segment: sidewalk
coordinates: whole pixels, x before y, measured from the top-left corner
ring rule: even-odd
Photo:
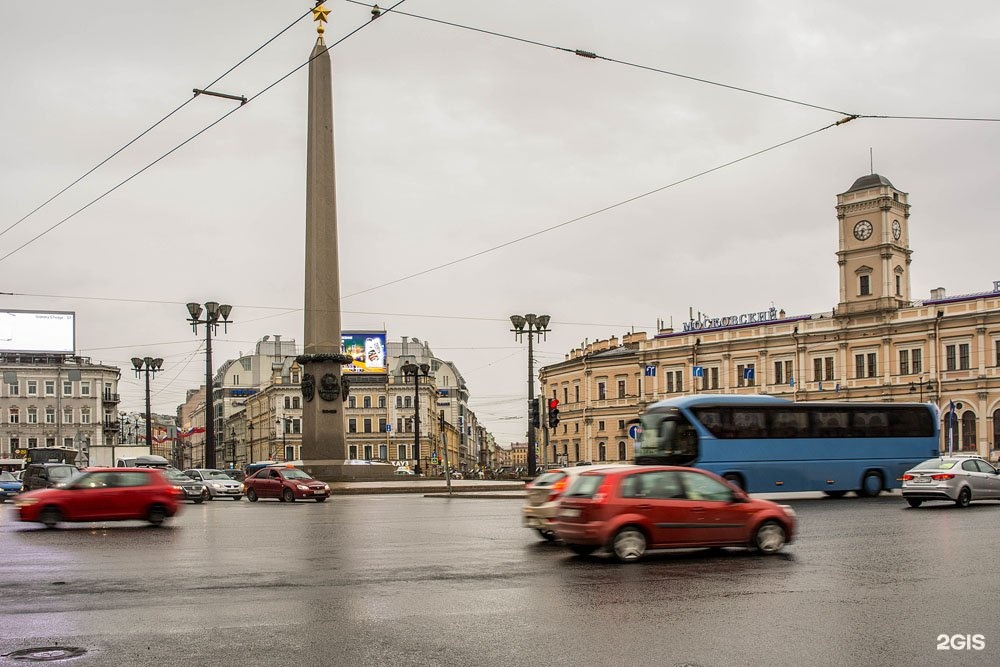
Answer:
[[[406,493],[431,494],[435,497],[442,496],[447,497],[448,487],[444,478],[417,478],[400,480],[361,482],[330,482],[331,495],[385,494]],[[525,482],[520,480],[494,480],[463,479],[451,481],[452,494],[464,497],[483,497],[494,498],[501,497],[524,498]]]

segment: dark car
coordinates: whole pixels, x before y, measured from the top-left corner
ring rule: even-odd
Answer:
[[[244,471],[234,468],[228,468],[221,471],[232,479],[241,482],[247,477]]]
[[[795,514],[791,507],[760,499],[753,499],[718,476],[700,469],[668,466],[617,466],[585,471],[576,477],[562,497],[554,529],[557,536],[575,553],[585,555],[605,547],[620,562],[636,562],[650,549],[717,547],[748,547],[764,553],[775,553],[793,540],[796,530]]]
[[[330,496],[330,485],[313,478],[303,471],[292,466],[272,466],[260,470],[244,481],[246,496],[249,501],[255,502],[260,498],[276,498],[283,502],[293,502],[298,499],[314,499],[318,502],[323,502]]]
[[[200,504],[210,497],[210,494],[204,483],[192,479],[180,471],[174,468],[162,469],[166,479],[173,485],[180,490],[183,498],[193,501],[196,504]],[[161,469],[159,468],[148,468],[151,469]]]
[[[165,476],[162,470],[134,468],[89,468],[60,488],[41,489],[20,494],[15,501],[21,521],[42,523],[49,529],[64,521],[145,520],[155,526],[179,512],[179,491]]]
[[[67,481],[80,471],[74,465],[66,463],[32,463],[27,465],[22,480],[22,491],[51,488]]]
[[[0,503],[4,502],[7,498],[11,498],[21,492],[22,482],[11,472],[4,471],[0,473]]]

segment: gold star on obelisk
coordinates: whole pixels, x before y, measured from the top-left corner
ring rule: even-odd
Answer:
[[[327,17],[331,10],[326,9],[321,3],[311,10],[313,14],[313,20],[317,22],[317,31],[321,36],[325,30],[323,24],[328,21]]]

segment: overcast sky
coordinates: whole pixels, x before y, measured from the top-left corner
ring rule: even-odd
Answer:
[[[781,308],[792,314],[828,311],[838,300],[836,195],[870,171],[870,148],[875,170],[911,196],[912,294],[920,299],[940,285],[954,294],[989,290],[1000,272],[994,261],[998,239],[1000,123],[860,118],[674,186],[666,186],[821,129],[849,114],[999,118],[1000,5],[990,2],[939,3],[904,1],[813,3],[795,1],[405,0],[398,10],[526,40],[520,41],[410,16],[387,14],[368,25],[369,7],[332,0],[327,45],[366,25],[332,49],[343,321],[345,329],[386,329],[391,341],[406,335],[429,341],[437,356],[456,362],[470,386],[473,407],[502,444],[524,439],[527,351],[510,333],[509,314],[549,313],[552,332],[535,350],[539,366],[559,360],[575,345],[636,329],[653,333],[658,317],[680,326],[690,309],[718,315]],[[153,410],[173,414],[186,391],[204,382],[203,333],[192,334],[183,303],[215,300],[233,304],[233,324],[213,345],[216,364],[250,350],[264,334],[302,340],[305,181],[306,69],[298,71],[59,227],[53,226],[235,108],[231,101],[200,96],[88,178],[16,226],[10,226],[183,103],[306,12],[311,3],[280,0],[183,0],[141,4],[104,0],[46,6],[24,0],[0,2],[0,137],[0,293],[1,308],[75,311],[77,353],[122,368],[122,410],[143,410],[143,395],[127,361],[134,355],[164,357],[164,371],[153,380]],[[306,61],[316,38],[308,16],[211,88],[252,98]],[[423,275],[383,285],[558,226],[553,230]],[[656,69],[785,98],[794,103],[669,75]],[[604,59],[584,58],[553,47],[591,51]]]

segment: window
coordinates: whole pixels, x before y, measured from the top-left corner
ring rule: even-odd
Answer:
[[[293,396],[292,399],[292,409],[300,409],[301,407],[301,397],[299,396]]]
[[[606,400],[606,383],[602,381],[603,382],[598,382],[598,400]]]
[[[348,433],[357,433],[357,418],[349,418],[348,421]]]
[[[26,380],[27,396],[38,396],[38,384],[36,380]]]
[[[958,345],[959,351],[959,370],[968,370],[970,367],[970,345],[966,343]]]
[[[598,423],[598,431],[604,431],[605,429],[605,423],[603,420],[599,420]]]
[[[949,371],[960,370],[968,370],[970,367],[970,347],[968,343],[946,345],[945,349],[946,365],[945,370]]]
[[[564,396],[563,399],[563,403],[569,403],[568,392],[568,387],[563,387],[563,392]]]
[[[412,406],[412,401],[410,396],[406,396],[404,399],[404,404],[405,408],[411,408]]]
[[[300,375],[298,371],[294,371],[291,375],[291,382],[294,384],[300,384]]]
[[[896,274],[895,279],[895,284],[896,296],[902,296],[901,285],[901,275]]]
[[[860,275],[859,278],[859,295],[864,296],[871,295],[870,282],[870,276],[866,275]]]
[[[291,407],[291,397],[289,396],[285,396],[284,399],[284,408],[286,409],[290,409]]]
[[[580,425],[578,422],[574,424],[575,428],[574,433],[579,433],[579,429]]]
[[[18,408],[11,408],[9,412],[9,424],[19,424],[19,412]]]
[[[731,501],[733,497],[732,490],[727,486],[701,473],[684,471],[677,473],[681,478],[686,491],[687,500],[702,501]]]
[[[899,350],[899,374],[904,375],[909,374],[909,350]]]
[[[55,409],[52,407],[46,407],[45,412],[45,424],[55,424],[56,420]]]
[[[387,449],[387,445],[381,444],[379,447],[379,460],[388,460]]]
[[[604,462],[602,461],[606,461],[606,443],[602,442],[598,446],[598,460]]]
[[[80,424],[91,424],[91,413],[90,408],[83,407],[85,408],[81,408],[80,415]]]
[[[301,434],[301,418],[292,418],[290,421],[291,433],[296,434]]]
[[[378,398],[378,406],[381,410],[386,408],[386,396],[381,394]]]
[[[623,440],[618,443],[618,460],[623,461],[627,460],[627,449],[626,444]]]
[[[378,429],[380,433],[386,432],[387,421],[385,417],[380,417],[378,423]]]
[[[63,424],[69,424],[73,423],[73,409],[68,407],[63,410]]]
[[[679,393],[683,392],[683,371],[668,371],[665,373],[666,391],[668,393]]]
[[[51,380],[46,380],[44,383],[44,392],[46,396],[55,396],[55,381]],[[110,394],[110,384],[107,393]]]
[[[952,371],[956,370],[956,345],[949,345],[945,347],[946,355],[946,371]]]
[[[72,381],[63,381],[63,388],[62,392],[64,396],[72,396]]]
[[[856,378],[877,377],[877,353],[867,353],[855,354],[855,374]]]
[[[363,396],[363,407],[366,408],[371,408],[372,406],[371,396],[370,395],[367,395]]]
[[[578,385],[574,385],[574,388],[575,402],[580,402],[580,386]],[[998,352],[998,358],[1000,358],[1000,352]]]
[[[91,383],[88,381],[80,383],[80,392],[81,396],[91,396]]]
[[[372,418],[365,418],[363,421],[363,432],[368,433],[372,433]]]
[[[755,364],[749,363],[751,364],[737,364],[737,387],[751,386],[755,386]]]
[[[577,461],[581,460],[580,457],[580,445],[577,441],[577,443],[574,443],[575,455],[575,460]]]
[[[356,396],[352,395],[348,397],[348,408],[356,408],[357,406]]]
[[[704,368],[702,378],[702,390],[715,389],[719,389],[719,371],[718,367],[713,367],[711,368]]]
[[[918,348],[911,350],[911,365],[912,373],[917,374],[922,373],[922,350]]]
[[[625,428],[625,420],[621,419],[623,420],[618,420],[618,429],[620,430],[624,430]]]
[[[349,459],[353,460],[357,460],[357,446],[355,445],[350,445],[349,448]]]
[[[617,382],[618,394],[618,398],[626,398],[626,380],[618,380]]]
[[[27,410],[27,424],[38,424],[38,412],[37,408],[33,407],[29,407]]]
[[[976,419],[975,414],[971,411],[966,411],[961,418],[961,449],[974,451],[977,449],[976,436]]]
[[[412,417],[407,417],[404,421],[405,432],[410,433],[414,432],[414,421]]]
[[[397,458],[400,460],[407,460],[407,454],[405,445],[397,445]]]
[[[399,432],[403,432],[403,420],[400,416],[400,418],[397,418],[396,431]]]
[[[10,396],[19,396],[19,383],[16,382],[8,384],[8,390]],[[998,359],[1000,359],[1000,341],[998,341]]]
[[[793,379],[793,361],[791,360],[774,361],[775,371],[775,384],[790,384]]]
[[[401,408],[403,407],[403,403],[402,396],[397,396],[396,399],[396,406],[397,408]]]

